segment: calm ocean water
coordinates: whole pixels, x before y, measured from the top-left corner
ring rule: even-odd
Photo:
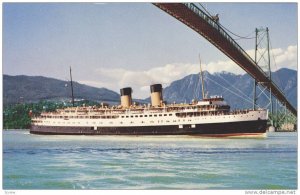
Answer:
[[[151,137],[143,136],[139,137],[119,136],[56,136],[32,135],[25,131],[3,131],[3,189],[10,189],[297,189],[297,133],[269,133],[267,139],[208,139],[193,137],[171,136]]]

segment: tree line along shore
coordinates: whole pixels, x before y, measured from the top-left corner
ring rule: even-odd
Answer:
[[[33,116],[37,116],[43,112],[51,112],[55,110],[72,106],[71,102],[67,101],[42,101],[35,103],[21,103],[8,105],[4,106],[3,117],[3,129],[30,129],[31,119],[29,112],[31,112]],[[297,119],[293,116],[282,113],[275,113],[269,115],[270,121],[270,125],[273,125],[277,131],[292,131],[296,130]],[[88,106],[101,105],[98,103],[93,101],[85,100],[75,101],[75,106],[81,106],[85,105]]]

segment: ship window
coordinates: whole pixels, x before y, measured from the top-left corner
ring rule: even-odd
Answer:
[[[144,117],[148,117],[148,115],[144,115]]]
[[[133,124],[135,122],[132,121],[129,123]]]
[[[162,116],[162,114],[159,114],[159,116]]]
[[[133,118],[133,115],[131,115],[131,118]]]
[[[140,115],[140,117],[143,117],[143,115]]]
[[[154,117],[157,117],[156,113],[155,115],[154,113]]]
[[[152,117],[152,115],[149,115],[149,117]]]
[[[138,115],[135,115],[135,117],[138,117]]]
[[[129,118],[129,116],[126,116],[126,118]]]
[[[167,116],[167,114],[164,114],[164,116]]]
[[[124,118],[124,116],[121,116],[121,118]]]
[[[169,114],[169,116],[172,116],[172,114]]]

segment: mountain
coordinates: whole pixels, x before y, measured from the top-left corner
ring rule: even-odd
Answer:
[[[224,97],[228,104],[233,108],[252,108],[253,90],[253,80],[248,74],[240,75],[236,75],[232,73],[224,72],[217,73],[211,74],[204,70],[204,75],[205,91],[208,92],[208,96],[216,95],[220,95]],[[169,86],[165,88],[163,92],[163,96],[164,100],[170,103],[177,102],[186,102],[188,103],[192,101],[192,99],[201,99],[202,97],[201,80],[199,80],[199,74],[193,74],[185,77],[179,80],[172,82]],[[272,73],[272,78],[277,85],[284,93],[293,106],[297,108],[297,71],[284,68]],[[261,106],[265,106],[267,101],[266,95],[261,95],[258,102]],[[257,90],[257,94],[260,94],[261,90]]]
[[[40,100],[55,100],[70,99],[71,93],[70,87],[68,82],[56,79],[39,76],[15,76],[3,75],[3,100],[4,104],[13,104],[21,101],[26,102],[36,102]],[[211,74],[205,71],[204,76],[205,90],[209,96],[216,95],[222,95],[232,108],[252,108],[253,86],[253,80],[248,74],[240,75],[236,75],[232,73],[224,72]],[[169,103],[191,102],[194,99],[202,99],[201,81],[199,78],[199,74],[192,74],[173,82],[163,90],[163,99]],[[116,103],[120,101],[119,94],[106,88],[100,88],[92,87],[75,82],[73,82],[74,86],[74,94],[75,98],[97,101],[114,102]],[[272,79],[276,82],[278,86],[284,93],[293,106],[297,107],[297,71],[284,68],[277,71],[272,74]],[[259,99],[260,106],[266,105],[266,99],[263,94]],[[150,98],[143,100],[134,100],[134,101],[143,103],[150,102]],[[259,90],[256,91],[259,95]]]
[[[36,102],[42,100],[57,100],[69,98],[71,97],[71,91],[70,87],[69,82],[64,81],[56,79],[39,76],[23,76],[25,75],[15,76],[3,75],[3,101],[4,105],[17,103],[21,101],[24,102]],[[100,88],[92,87],[82,84],[73,81],[74,97],[78,99],[84,99],[96,101],[105,101],[118,102],[120,98],[118,93],[112,91],[105,88]]]

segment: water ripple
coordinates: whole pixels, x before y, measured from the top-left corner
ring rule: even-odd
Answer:
[[[58,137],[34,136],[16,132],[4,133],[3,149],[3,189],[261,189],[288,189],[297,187],[297,139],[290,134],[275,134],[264,140],[232,140],[226,139],[212,140],[184,139],[178,142],[168,138],[152,141],[147,138],[143,141],[132,138],[127,139],[107,137],[102,138],[86,137]]]
[[[188,155],[199,154],[234,154],[238,153],[242,154],[259,153],[268,153],[266,154],[275,153],[295,153],[298,151],[293,148],[281,148],[269,149],[261,148],[263,149],[243,148],[244,149],[236,148],[223,148],[201,149],[171,149],[173,148],[161,149],[145,148],[141,149],[123,148],[107,148],[103,149],[93,148],[74,148],[68,149],[54,148],[49,149],[4,149],[3,152],[4,154],[21,153],[25,153],[30,155],[39,154],[76,154],[78,153],[103,154],[107,153],[112,154],[140,154],[147,153],[148,155],[153,154],[157,155],[162,154],[177,154],[175,155],[182,154]]]

